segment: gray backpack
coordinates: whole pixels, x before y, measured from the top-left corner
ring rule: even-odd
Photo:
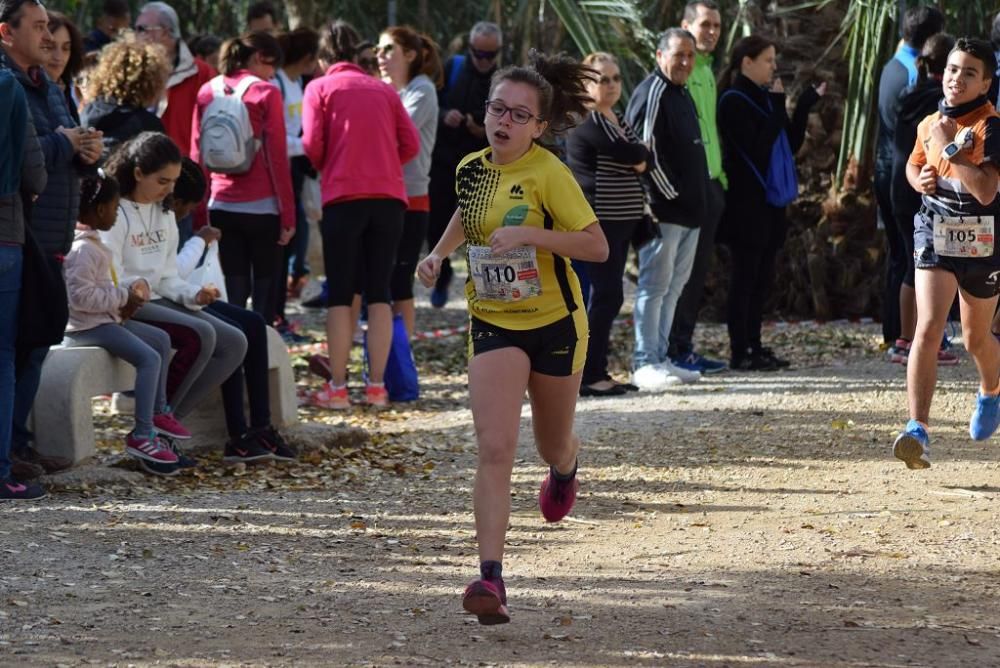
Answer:
[[[242,98],[251,85],[263,81],[255,76],[245,76],[234,89],[228,89],[221,74],[210,81],[214,97],[202,115],[199,148],[203,164],[209,171],[226,174],[241,174],[250,170],[257,152],[261,146],[261,141],[255,137],[247,108]]]

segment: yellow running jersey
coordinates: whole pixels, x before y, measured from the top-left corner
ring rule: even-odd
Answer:
[[[579,282],[567,259],[540,248],[526,247],[500,257],[493,257],[489,250],[489,240],[493,231],[502,226],[525,225],[559,231],[580,231],[597,222],[597,218],[568,167],[549,151],[534,144],[526,154],[513,163],[498,166],[487,159],[490,148],[467,155],[459,164],[456,174],[456,192],[466,238],[470,277],[465,286],[471,315],[495,326],[516,330],[528,330],[551,324],[580,309],[583,303]]]

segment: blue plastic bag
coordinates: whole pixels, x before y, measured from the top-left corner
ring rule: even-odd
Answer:
[[[409,342],[409,337],[402,316],[397,314],[393,318],[392,341],[386,365],[384,376],[384,382],[390,402],[396,402],[416,401],[419,397],[419,384],[418,375]],[[368,355],[367,334],[365,340],[365,357],[370,369],[370,360]]]

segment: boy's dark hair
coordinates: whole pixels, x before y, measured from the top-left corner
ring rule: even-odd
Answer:
[[[199,165],[188,157],[183,157],[181,164],[181,173],[174,187],[173,196],[176,201],[188,203],[201,203],[207,189],[207,184],[204,173]]]
[[[129,4],[126,0],[104,0],[102,7],[102,15],[114,18],[123,18],[131,15],[131,12]]]
[[[682,28],[673,27],[666,30],[662,33],[659,39],[657,48],[661,51],[666,51],[669,47],[670,41],[673,39],[680,39],[689,40],[694,43],[696,43],[694,36],[688,31]]]
[[[223,43],[222,39],[215,35],[209,34],[196,36],[189,41],[189,47],[193,54],[204,59],[216,52],[220,51]]]
[[[916,61],[919,76],[923,81],[933,75],[940,77],[943,73],[947,64],[948,57],[955,45],[956,41],[954,37],[946,33],[939,33],[932,36],[926,41],[922,50]]]
[[[320,37],[318,33],[310,28],[300,27],[288,32],[283,33],[278,36],[279,45],[282,51],[285,65],[297,63],[308,57],[315,58],[318,54]]]
[[[719,5],[712,0],[693,0],[684,7],[683,20],[687,22],[693,22],[697,17],[697,10],[699,6],[704,7],[709,10],[720,11]]]
[[[987,79],[993,79],[997,69],[997,59],[990,43],[984,40],[972,38],[959,38],[950,52],[963,52],[968,54],[981,61],[984,66],[983,76]]]
[[[219,69],[222,74],[229,76],[246,67],[251,57],[257,53],[276,67],[280,67],[283,61],[281,48],[277,38],[270,34],[263,32],[244,33],[244,34],[226,41],[223,45],[220,56]]]
[[[20,21],[23,15],[23,6],[31,4],[44,8],[41,0],[0,0],[0,23],[9,23],[15,28],[19,27]]]
[[[323,31],[321,37],[319,57],[329,64],[341,62],[353,62],[358,51],[361,40],[360,35],[352,25],[342,20],[336,20],[328,25]]]
[[[80,200],[79,213],[80,217],[95,211],[98,206],[109,203],[120,195],[120,187],[116,178],[104,169],[99,169],[94,173],[88,175],[81,180],[80,189]]]
[[[575,126],[589,111],[588,105],[593,102],[586,90],[587,81],[596,81],[595,71],[562,53],[549,56],[532,49],[529,53],[529,66],[508,66],[496,72],[491,78],[490,97],[501,82],[508,81],[530,85],[538,91],[540,119],[548,122],[547,134],[558,135]]]
[[[143,132],[123,144],[109,157],[105,170],[116,178],[120,186],[122,196],[128,198],[133,194],[137,185],[135,174],[136,166],[144,174],[151,174],[159,171],[171,164],[182,164],[182,155],[176,144],[165,134],[158,132]],[[170,210],[169,196],[163,203],[164,210]]]
[[[250,5],[247,11],[247,23],[254,20],[262,18],[269,15],[275,24],[279,23],[277,12],[273,4],[267,0],[261,0]]]
[[[942,31],[944,27],[944,15],[936,8],[932,6],[920,6],[909,9],[905,14],[902,23],[902,38],[915,49],[920,50],[928,39],[933,35]]]

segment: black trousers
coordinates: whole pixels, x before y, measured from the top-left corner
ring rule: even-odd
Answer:
[[[233,440],[247,433],[248,429],[244,408],[244,384],[249,406],[251,428],[262,428],[271,424],[269,391],[267,332],[263,317],[258,313],[241,308],[226,302],[218,301],[206,307],[206,311],[243,332],[247,339],[248,347],[243,362],[221,386],[224,413],[228,434]]]
[[[672,358],[681,356],[693,350],[693,337],[702,303],[705,283],[715,255],[715,239],[725,206],[725,192],[719,180],[711,180],[709,185],[708,200],[708,209],[700,227],[700,231],[695,258],[691,273],[677,304],[669,339],[668,356]]]
[[[414,299],[414,294],[413,290],[416,267],[420,258],[420,252],[427,234],[428,218],[428,213],[420,211],[405,211],[403,229],[396,255],[396,263],[391,277],[390,290],[392,302]]]
[[[430,211],[427,229],[427,235],[428,251],[432,250],[441,238],[447,226],[457,207],[457,196],[455,190],[455,171],[458,164],[453,165],[432,165],[430,182],[429,187]],[[446,287],[451,281],[453,273],[449,258],[444,258],[436,285],[439,289]]]
[[[762,348],[761,333],[764,306],[771,289],[777,248],[770,246],[761,248],[731,247],[732,262],[727,309],[727,324],[731,347],[731,353],[734,361],[744,358],[751,351],[757,352]]]
[[[892,176],[891,165],[887,167],[876,164],[874,186],[879,216],[884,226],[887,245],[887,258],[885,270],[882,316],[883,341],[893,344],[901,332],[899,301],[899,291],[907,272],[906,248],[903,244],[900,229],[893,211],[891,193]],[[910,227],[912,235],[912,221]]]
[[[215,210],[209,212],[211,224],[222,231],[219,250],[225,276],[229,303],[245,309],[248,298],[252,297],[254,311],[262,315],[267,323],[274,322],[274,305],[272,286],[278,272],[278,240],[280,232],[280,219],[278,215],[264,215],[244,214]]]
[[[624,272],[630,243],[639,221],[625,222],[600,223],[608,242],[609,250],[608,259],[602,263],[585,263],[591,289],[588,307],[589,343],[581,384],[590,385],[608,378],[608,355],[612,325],[624,302],[623,285]]]

